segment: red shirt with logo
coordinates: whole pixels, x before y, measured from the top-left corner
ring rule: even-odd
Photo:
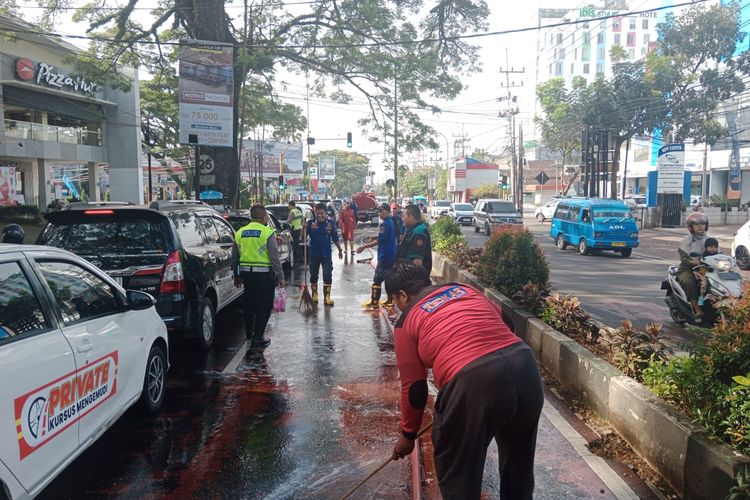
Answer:
[[[467,285],[454,283],[431,290],[400,318],[395,329],[395,352],[401,383],[401,429],[407,434],[417,433],[422,418],[424,405],[412,386],[425,387],[428,367],[432,369],[436,385],[440,388],[444,387],[464,366],[485,355],[521,341],[503,321],[499,307],[492,303],[479,291]]]

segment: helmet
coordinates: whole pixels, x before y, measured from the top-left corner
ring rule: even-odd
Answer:
[[[704,213],[700,212],[692,212],[687,218],[686,222],[688,230],[691,234],[694,232],[693,225],[698,224],[705,224],[705,230],[708,231],[709,225],[709,219]]]
[[[22,244],[24,239],[24,230],[20,225],[16,224],[9,224],[4,227],[2,234],[2,242],[7,243]]]

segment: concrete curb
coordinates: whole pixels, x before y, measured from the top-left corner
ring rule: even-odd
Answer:
[[[480,282],[478,278],[437,253],[433,253],[433,275],[448,281],[464,282],[477,288],[502,309],[504,319],[512,324],[512,330],[529,345],[540,364],[551,372],[567,390],[577,395],[596,413],[606,420],[631,446],[646,461],[685,499],[709,499],[726,498],[737,474],[743,467],[750,465],[750,458],[735,451],[725,444],[709,438],[704,428],[694,424],[656,396],[647,388],[621,372],[574,341],[514,304],[509,298]]]

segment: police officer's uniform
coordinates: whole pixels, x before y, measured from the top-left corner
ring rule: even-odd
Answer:
[[[295,206],[290,209],[291,225],[292,229],[291,231],[294,245],[295,255],[297,255],[296,251],[299,249],[299,244],[301,233],[303,221],[303,214],[301,210]]]

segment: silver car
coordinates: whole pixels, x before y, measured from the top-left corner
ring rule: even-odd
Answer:
[[[481,199],[477,201],[473,214],[473,223],[475,232],[479,232],[484,229],[485,234],[489,236],[492,230],[499,227],[506,226],[523,225],[523,217],[516,209],[512,201],[496,199]]]
[[[448,216],[454,219],[454,221],[462,225],[471,225],[473,220],[473,215],[474,205],[467,203],[452,203],[448,210]]]

